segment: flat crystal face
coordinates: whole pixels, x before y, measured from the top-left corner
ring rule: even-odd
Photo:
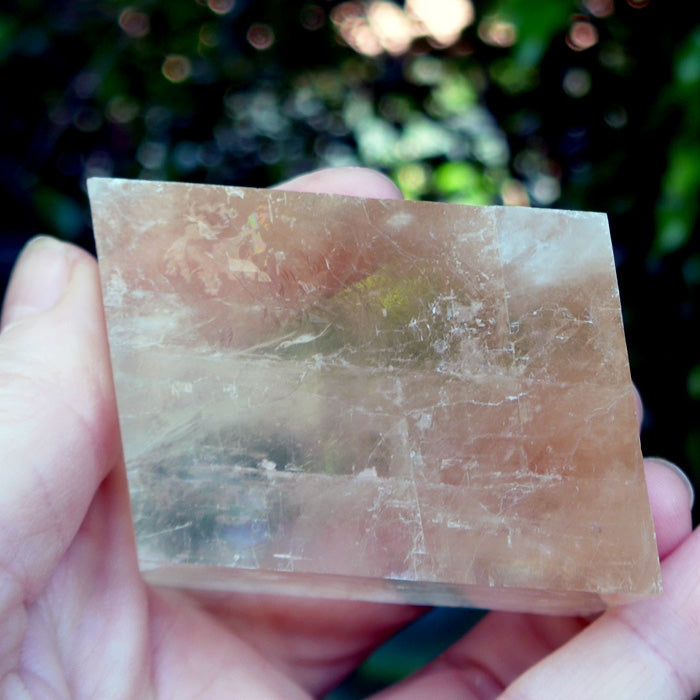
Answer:
[[[141,565],[148,579],[161,584],[223,589],[248,589],[384,601],[470,605],[525,611],[583,613],[660,591],[658,558],[646,491],[607,220],[602,214],[377,200],[240,188],[94,178],[89,186],[119,409]]]

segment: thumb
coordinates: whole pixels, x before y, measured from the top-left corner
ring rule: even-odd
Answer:
[[[0,337],[0,586],[9,583],[29,602],[37,596],[79,528],[99,483],[120,457],[119,437],[96,263],[90,255],[75,247],[45,237],[30,241],[18,259],[6,295]]]
[[[6,293],[2,316],[1,328],[5,329],[14,322],[52,308],[60,299],[67,288],[73,264],[83,256],[82,251],[76,247],[67,245],[47,236],[41,236],[31,240],[25,247],[17,261]]]

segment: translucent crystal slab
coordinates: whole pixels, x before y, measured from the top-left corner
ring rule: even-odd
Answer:
[[[559,613],[586,613],[660,592],[659,567],[645,484],[607,220],[602,214],[375,200],[252,189],[96,178],[89,187],[141,568],[148,580],[163,585]]]

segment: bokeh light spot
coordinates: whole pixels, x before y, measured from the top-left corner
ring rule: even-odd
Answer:
[[[700,364],[699,364],[692,367],[687,378],[687,389],[690,396],[695,399],[700,399]]]
[[[256,50],[266,50],[272,47],[275,41],[275,35],[273,29],[268,24],[262,23],[254,23],[249,27],[247,34],[247,40]]]
[[[90,133],[95,132],[102,126],[102,117],[100,112],[95,108],[86,106],[82,108],[75,114],[73,122],[77,129],[85,133]]]
[[[407,199],[416,199],[425,192],[428,184],[431,172],[428,166],[422,163],[413,163],[402,164],[397,170],[395,175],[397,183]]]
[[[651,0],[627,0],[628,5],[635,9],[642,9],[648,6]]]
[[[109,177],[113,175],[114,169],[114,163],[112,157],[108,152],[102,150],[98,150],[89,154],[85,162],[84,173],[85,177]]]
[[[456,42],[464,29],[474,21],[474,8],[471,0],[406,0],[406,10],[409,15],[415,17],[424,28],[421,33],[428,36],[444,46],[450,46]]]
[[[604,116],[605,121],[612,129],[620,129],[626,126],[628,119],[626,110],[620,105],[612,105],[606,112]]]
[[[587,70],[580,68],[571,68],[565,73],[563,81],[563,88],[567,95],[571,97],[578,98],[585,96],[590,91],[591,85],[591,78],[590,74]]]
[[[407,65],[406,72],[409,81],[417,85],[434,85],[439,84],[445,73],[444,63],[434,56],[428,55],[418,56]]]
[[[218,167],[223,162],[223,155],[216,143],[212,141],[201,145],[198,154],[198,158],[201,165],[206,168],[211,168]]]
[[[382,51],[382,45],[370,27],[366,14],[366,6],[357,0],[351,0],[335,7],[331,12],[331,19],[343,42],[344,42],[357,52],[367,56],[378,56]]]
[[[388,0],[373,0],[369,2],[350,0],[335,7],[331,12],[331,19],[343,41],[359,53],[369,56],[376,56],[383,52],[395,55],[405,54],[415,39],[426,38],[431,44],[446,48],[458,41],[464,28],[474,20],[474,10],[471,0],[407,0],[405,8]]]
[[[139,111],[139,106],[136,101],[127,96],[121,95],[116,95],[109,99],[106,108],[106,115],[108,120],[114,123],[121,124],[129,123],[135,119]]]
[[[172,159],[174,164],[179,171],[185,173],[189,172],[195,169],[199,166],[199,148],[198,144],[188,141],[182,141],[175,146],[172,153]]]
[[[155,170],[160,168],[164,165],[167,155],[167,147],[162,143],[150,141],[144,141],[139,147],[136,154],[137,160],[143,167],[149,170]]]
[[[514,45],[517,40],[517,28],[513,23],[494,17],[490,18],[485,18],[479,23],[478,32],[479,38],[485,43],[489,45],[501,48],[506,48]]]
[[[165,135],[169,129],[173,116],[171,110],[161,105],[156,104],[147,108],[144,116],[144,120],[149,133],[154,134]]]
[[[138,11],[131,7],[127,7],[121,13],[119,17],[119,25],[124,32],[129,36],[135,38],[141,38],[147,35],[150,30],[150,21],[148,15],[142,12]]]
[[[205,23],[201,25],[199,33],[199,40],[201,44],[207,47],[216,47],[219,43],[219,36],[216,25],[210,23]]]
[[[181,83],[188,79],[191,74],[191,61],[186,57],[174,54],[166,57],[162,65],[162,73],[170,82],[177,83]]]
[[[576,51],[581,51],[589,49],[598,42],[598,32],[591,22],[584,20],[575,20],[572,24],[567,35],[567,43],[569,47]]]
[[[78,97],[82,99],[88,99],[94,95],[101,82],[101,77],[99,73],[89,70],[78,73],[72,83],[73,90]]]
[[[314,4],[308,4],[303,6],[300,13],[300,23],[307,31],[316,31],[322,28],[325,22],[326,15],[324,10],[321,6]]]
[[[613,0],[584,0],[584,6],[593,16],[601,18],[603,17],[607,17],[613,14],[614,10],[614,4]]]
[[[350,0],[350,1],[342,3],[331,10],[331,19],[334,24],[341,28],[345,24],[359,19],[364,17],[365,11],[362,3],[357,0]]]
[[[397,55],[405,53],[414,37],[414,26],[403,10],[394,3],[383,0],[377,0],[369,6],[367,14],[370,29],[378,40],[381,45],[388,53]]]
[[[502,185],[500,191],[501,197],[504,205],[509,206],[530,206],[530,201],[526,189],[520,181],[513,179],[507,179]]]
[[[532,195],[539,203],[546,206],[554,203],[559,197],[561,193],[559,180],[551,175],[540,174],[535,180],[532,187]]]
[[[72,123],[75,115],[75,109],[63,102],[60,101],[51,107],[48,114],[51,122],[61,127],[65,127]]]
[[[610,42],[602,43],[599,55],[599,59],[602,65],[609,69],[618,73],[624,72],[629,69],[630,60],[623,47],[616,43]]]
[[[207,0],[207,5],[211,11],[219,15],[224,15],[230,12],[234,8],[235,4],[235,0]]]

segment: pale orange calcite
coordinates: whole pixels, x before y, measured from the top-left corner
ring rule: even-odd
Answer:
[[[660,593],[659,564],[646,490],[607,217],[594,213],[388,201],[238,188],[95,178],[88,182],[140,561],[146,578],[158,584],[226,590],[250,590],[381,601],[475,606],[536,612],[581,614]]]

